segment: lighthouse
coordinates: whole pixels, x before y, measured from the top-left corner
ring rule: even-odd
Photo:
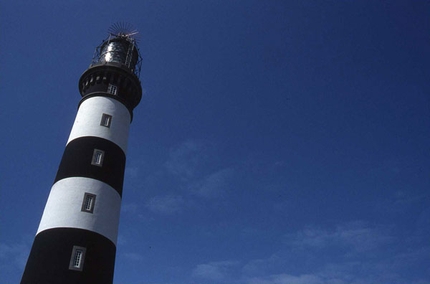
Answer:
[[[129,129],[133,116],[133,109],[139,104],[142,94],[141,84],[139,79],[141,62],[141,57],[134,37],[135,31],[130,31],[126,25],[116,24],[109,31],[109,36],[97,48],[90,67],[81,75],[79,82],[79,90],[82,97],[79,103],[76,117],[71,131],[40,222],[20,284],[43,284],[112,283],[113,279],[120,210],[122,195]]]

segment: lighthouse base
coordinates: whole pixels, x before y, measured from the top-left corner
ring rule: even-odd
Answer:
[[[112,283],[113,279],[116,248],[115,244],[107,238],[97,233],[81,229],[71,228],[55,228],[40,232],[35,238],[22,279],[21,284],[60,284]],[[74,258],[75,248],[83,248],[84,254],[80,256],[79,262],[79,267],[74,267]]]

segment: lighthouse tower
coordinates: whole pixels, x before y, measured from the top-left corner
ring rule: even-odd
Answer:
[[[79,79],[79,90],[82,96],[76,117],[42,216],[22,278],[21,284],[42,284],[113,283],[117,236],[125,166],[129,128],[133,114],[133,110],[141,100],[142,90],[139,78],[141,58],[132,32],[125,31],[122,25],[116,25],[110,31],[110,35],[97,49],[92,63]]]

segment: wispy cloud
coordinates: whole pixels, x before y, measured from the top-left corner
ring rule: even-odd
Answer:
[[[146,205],[146,207],[150,210],[155,213],[159,213],[165,215],[169,215],[175,213],[176,213],[182,210],[185,203],[182,197],[178,195],[168,195],[164,196],[156,196],[151,198]]]
[[[230,167],[226,168],[216,169],[216,165],[214,165],[216,159],[215,155],[210,155],[211,151],[207,144],[201,141],[187,140],[171,150],[168,159],[165,163],[165,168],[168,174],[180,179],[181,188],[185,189],[195,197],[212,198],[221,196],[230,185],[231,178],[234,173],[234,169]]]
[[[284,273],[280,274],[275,274],[262,277],[256,277],[247,279],[242,283],[251,284],[376,284],[374,283],[383,284],[401,284],[405,283],[412,284],[429,284],[430,281],[425,279],[407,280],[394,271],[378,274],[377,273],[383,271],[373,271],[375,270],[367,271],[358,275],[351,275],[347,272],[342,270],[344,268],[340,265],[335,273],[328,273],[325,271],[307,274],[293,275]],[[344,266],[348,266],[347,262]]]
[[[188,140],[179,145],[178,147],[171,149],[168,159],[165,164],[166,169],[172,174],[178,176],[181,180],[186,181],[195,177],[203,160],[205,155],[204,151],[204,147],[202,143],[192,140]]]
[[[210,174],[206,177],[200,180],[196,181],[192,184],[189,187],[192,192],[197,195],[206,198],[211,198],[220,196],[226,189],[230,187],[230,181],[235,171],[231,168],[227,168],[215,172]]]
[[[343,225],[339,225],[335,228],[331,230],[327,229],[323,229],[313,226],[309,226],[302,230],[294,234],[287,237],[289,245],[295,248],[303,249],[304,248],[318,249],[338,247],[347,247],[357,252],[366,252],[388,244],[393,241],[393,237],[390,235],[386,226],[380,226],[372,227],[367,225],[363,222],[352,222]]]
[[[138,212],[138,205],[134,203],[126,203],[128,204],[123,204],[121,207],[121,211],[124,213],[129,213],[136,214],[134,213]]]
[[[135,166],[133,167],[126,167],[125,170],[125,176],[128,178],[134,179],[138,177],[139,175],[139,167]]]
[[[144,257],[140,254],[132,252],[128,252],[130,253],[124,253],[122,254],[123,258],[129,261],[131,261],[135,262],[144,260]]]
[[[245,284],[299,284],[303,283],[320,284],[366,284],[381,283],[388,284],[415,283],[430,284],[429,280],[422,279],[426,269],[425,265],[430,259],[430,246],[415,248],[400,238],[396,237],[395,231],[392,227],[383,225],[371,225],[365,222],[358,221],[341,224],[331,228],[316,226],[309,226],[292,234],[288,234],[285,243],[275,252],[267,258],[256,259],[246,262],[242,269]],[[408,274],[411,268],[421,274]]]
[[[192,272],[192,277],[197,278],[214,281],[218,281],[226,279],[230,277],[230,276],[239,264],[239,262],[235,261],[221,261],[217,262],[211,262],[204,264],[200,264],[196,266]]]
[[[26,263],[28,256],[30,250],[28,245],[22,242],[18,243],[10,244],[0,243],[0,267],[9,267],[13,266],[16,268],[23,269]]]
[[[167,215],[182,212],[199,203],[201,198],[208,199],[222,196],[231,186],[231,181],[234,174],[234,168],[227,168],[217,169],[215,164],[216,158],[209,154],[212,151],[208,145],[209,143],[193,140],[187,140],[170,150],[167,160],[161,166],[154,168],[152,173],[145,177],[145,191],[141,194],[146,196],[142,199],[146,200],[143,207],[155,214]],[[142,208],[134,203],[127,203],[122,208],[123,213],[131,213],[135,216],[143,216],[141,220],[147,220],[148,216],[141,213]],[[130,167],[127,172],[130,176],[137,175],[139,169],[135,167]]]
[[[280,284],[400,284],[406,283],[421,284],[430,284],[430,280],[426,278],[428,274],[427,264],[430,259],[430,246],[407,246],[407,242],[396,236],[396,230],[390,226],[380,225],[372,225],[362,221],[344,223],[331,227],[309,226],[287,236],[285,241],[279,245],[278,249],[272,252],[268,257],[237,261],[233,260],[217,262],[209,262],[197,265],[192,272],[192,278],[200,280],[205,283]],[[418,273],[409,273],[413,270]]]
[[[332,279],[333,282],[327,282],[322,279],[319,276],[306,274],[304,275],[295,276],[287,274],[280,274],[278,275],[272,275],[267,277],[261,278],[253,278],[248,281],[248,284],[323,284],[327,283],[334,284],[343,284],[346,282],[340,281],[341,282]]]

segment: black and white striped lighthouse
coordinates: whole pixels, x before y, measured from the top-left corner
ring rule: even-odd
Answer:
[[[21,284],[113,283],[117,236],[124,176],[129,128],[132,119],[133,109],[139,104],[142,94],[142,90],[139,78],[141,57],[132,32],[126,32],[120,24],[97,49],[91,65],[82,75],[79,82],[79,89],[82,96],[74,123],[53,185],[51,189],[23,275]]]

